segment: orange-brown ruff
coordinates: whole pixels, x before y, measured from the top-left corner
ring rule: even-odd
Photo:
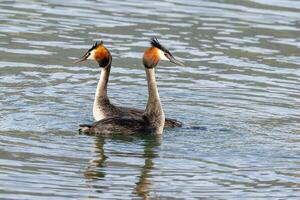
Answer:
[[[159,49],[155,47],[151,47],[147,49],[144,54],[143,61],[144,65],[147,66],[153,66],[157,65],[158,61],[159,63],[160,58],[159,53]]]
[[[94,59],[99,63],[108,64],[109,59],[110,61],[110,56],[111,56],[109,52],[104,46],[102,43],[101,45],[100,45],[95,49],[94,54]]]

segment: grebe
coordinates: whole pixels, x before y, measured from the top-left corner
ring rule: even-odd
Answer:
[[[147,78],[148,90],[148,101],[144,112],[140,118],[126,116],[124,117],[113,117],[104,119],[97,122],[91,125],[81,125],[80,132],[91,135],[98,134],[103,134],[103,135],[116,133],[127,134],[147,133],[158,134],[162,134],[165,122],[165,115],[161,104],[156,82],[155,73],[155,69],[160,59],[161,60],[167,60],[178,65],[183,65],[181,62],[177,61],[167,49],[160,44],[156,38],[151,39],[151,47],[147,49],[144,53],[143,59],[143,63],[145,68]]]
[[[78,63],[84,61],[88,59],[95,60],[99,65],[101,69],[100,79],[99,79],[96,91],[95,96],[93,107],[93,116],[96,121],[102,120],[107,118],[116,117],[135,117],[140,118],[143,114],[145,110],[116,106],[112,105],[107,95],[107,87],[111,66],[112,61],[112,57],[108,49],[104,45],[102,40],[101,42],[97,42],[80,58],[73,63]],[[182,123],[174,119],[167,118],[165,124],[165,128],[178,127],[182,127]],[[157,47],[153,46],[153,47],[158,49],[162,47]]]

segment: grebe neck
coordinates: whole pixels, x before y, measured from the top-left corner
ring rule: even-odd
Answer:
[[[163,129],[165,120],[165,116],[162,107],[158,91],[155,74],[155,68],[145,68],[147,77],[148,87],[148,100],[145,112],[144,116],[145,115],[146,116],[148,121],[149,121],[150,125],[157,129],[156,132],[158,134],[162,134]]]
[[[111,59],[107,66],[102,68],[101,71],[99,80],[97,86],[95,94],[94,102],[93,107],[93,116],[96,121],[98,121],[106,117],[103,107],[111,103],[110,102],[109,99],[107,95],[107,87],[109,79],[110,72],[111,66]]]

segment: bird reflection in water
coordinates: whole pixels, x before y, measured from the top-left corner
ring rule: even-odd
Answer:
[[[162,136],[153,135],[147,136],[129,137],[119,136],[102,137],[95,137],[95,148],[96,158],[92,159],[89,164],[85,171],[84,175],[87,180],[88,185],[94,189],[96,189],[96,192],[103,193],[113,187],[108,184],[97,184],[93,182],[97,180],[97,183],[102,180],[105,181],[105,177],[109,175],[109,169],[116,166],[110,166],[109,157],[107,151],[105,154],[105,141],[121,142],[131,144],[129,143],[139,144],[143,145],[143,152],[140,156],[144,159],[144,163],[140,170],[137,181],[132,189],[132,195],[135,196],[137,195],[143,199],[149,199],[151,186],[151,177],[153,173],[154,165],[155,165],[154,160],[158,155],[158,149],[160,145],[162,140]],[[125,157],[131,157],[134,155],[123,152],[117,152],[118,156]],[[115,152],[112,154],[116,154]],[[136,155],[133,156],[136,157]]]
[[[101,137],[96,137],[95,140],[95,153],[97,153],[97,157],[91,160],[90,161],[88,166],[86,170],[85,171],[84,175],[86,179],[90,180],[104,178],[105,176],[104,172],[101,171],[96,169],[101,168],[105,166],[105,161],[107,158],[106,154],[105,156],[104,148],[105,138]]]

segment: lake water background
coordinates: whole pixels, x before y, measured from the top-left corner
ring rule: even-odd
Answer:
[[[299,199],[300,193],[300,65],[300,1],[286,0],[219,1],[189,0],[144,1],[136,0],[112,1],[82,1],[34,0],[28,1],[0,1],[0,199],[7,199],[183,199]],[[106,138],[77,135],[78,124],[92,122],[92,104],[100,70],[93,61],[73,65],[72,60],[83,54],[96,41],[102,40],[113,55],[113,63],[109,85],[109,96],[115,104],[143,108],[147,100],[147,88],[142,60],[143,51],[148,47],[151,36],[156,36],[179,59],[185,61],[186,67],[179,67],[167,62],[160,62],[157,72],[158,85],[165,112],[168,116],[184,122],[183,128],[165,130],[163,138],[147,137],[126,137],[118,136]]]

